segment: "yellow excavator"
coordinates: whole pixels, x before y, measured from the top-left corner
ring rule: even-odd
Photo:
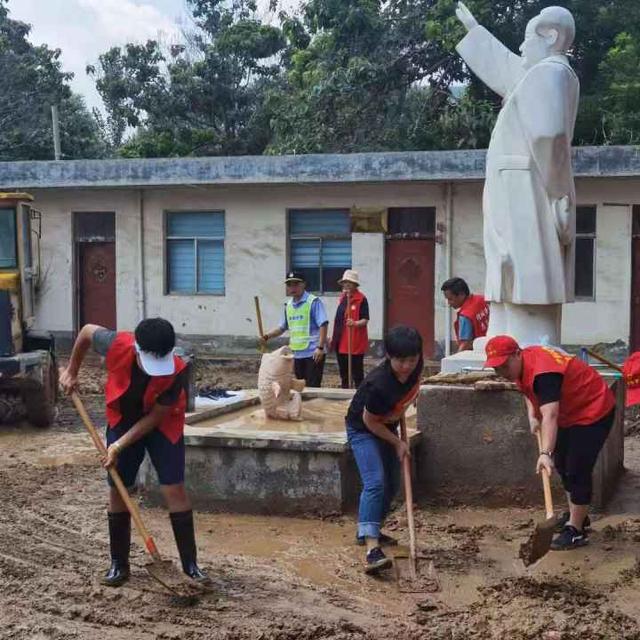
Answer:
[[[41,278],[40,258],[41,214],[33,206],[33,197],[26,193],[0,192],[0,423],[17,423],[25,420],[38,427],[48,427],[55,417],[58,385],[54,338],[51,334],[33,331],[36,297]]]

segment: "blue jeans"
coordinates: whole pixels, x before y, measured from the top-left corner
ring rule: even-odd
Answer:
[[[358,537],[367,537],[378,538],[382,524],[389,511],[391,503],[400,486],[400,464],[394,447],[369,431],[357,430],[347,424],[347,435],[359,472],[363,486],[359,504],[358,521]]]

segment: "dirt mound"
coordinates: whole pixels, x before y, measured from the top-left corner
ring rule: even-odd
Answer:
[[[553,639],[558,640],[639,639],[640,629],[633,619],[609,608],[606,592],[559,580],[537,580],[526,576],[502,581],[479,589],[484,599],[465,610],[438,612],[421,612],[415,617],[418,623],[429,627],[429,639],[439,640],[458,638],[467,640],[486,640],[493,639],[528,640]]]

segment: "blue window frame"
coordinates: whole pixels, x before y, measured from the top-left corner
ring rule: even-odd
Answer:
[[[0,269],[13,269],[17,268],[17,259],[16,242],[17,238],[16,231],[16,213],[15,209],[6,209],[0,209]]]
[[[225,259],[224,250],[225,228],[224,212],[219,211],[203,212],[166,212],[166,293],[195,294],[212,294],[219,295],[225,293]]]
[[[344,270],[351,268],[352,260],[351,225],[349,210],[289,210],[289,269],[299,272],[306,278],[308,290],[320,293],[339,291],[338,279],[342,276]]]
[[[590,301],[595,300],[595,271],[596,249],[596,222],[597,206],[578,206],[576,213],[576,236],[575,259],[575,295],[577,300]]]

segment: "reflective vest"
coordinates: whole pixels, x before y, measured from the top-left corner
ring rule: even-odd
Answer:
[[[459,341],[459,320],[460,316],[464,316],[472,323],[474,338],[482,337],[486,335],[489,322],[489,308],[483,296],[471,294],[466,299],[458,311],[454,326],[457,341]]]
[[[114,428],[119,424],[123,417],[120,411],[120,399],[129,388],[131,381],[131,373],[136,355],[134,346],[135,340],[133,333],[119,332],[111,345],[106,357],[107,380],[105,386],[106,414],[109,427]],[[174,444],[179,440],[183,433],[187,398],[183,388],[177,402],[169,410],[161,423],[157,428]],[[143,408],[145,415],[150,412],[158,396],[171,387],[177,375],[186,367],[186,363],[177,356],[174,356],[175,371],[173,375],[165,376],[151,376],[143,398]]]
[[[580,359],[560,352],[549,347],[533,346],[522,349],[523,367],[522,378],[517,384],[532,404],[539,420],[541,416],[537,397],[534,391],[535,376],[547,373],[561,373],[563,377],[559,407],[558,426],[562,428],[579,425],[590,425],[605,417],[615,406],[615,398],[612,391],[597,371]]]
[[[294,308],[293,298],[288,301],[286,305],[286,313],[287,323],[290,339],[289,346],[294,351],[303,351],[308,348],[311,340],[310,332],[311,318],[311,307],[313,302],[317,297],[312,294],[308,294],[306,301],[298,306]]]

